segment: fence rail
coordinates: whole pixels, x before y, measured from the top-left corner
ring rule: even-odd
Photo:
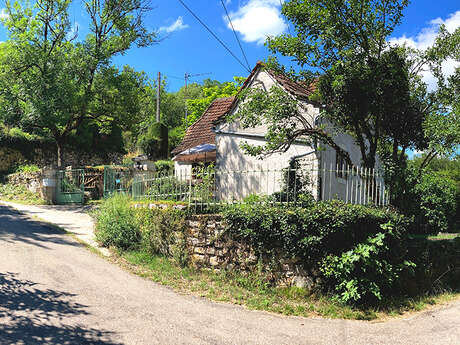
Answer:
[[[388,197],[383,178],[376,170],[357,167],[341,168],[330,166],[315,167],[292,169],[267,169],[248,171],[229,171],[200,168],[188,172],[180,171],[168,174],[162,173],[145,176],[135,176],[132,185],[132,195],[135,200],[148,200],[157,201],[164,200],[181,201],[197,206],[263,200],[275,203],[302,203],[309,199],[320,200],[342,200],[347,203],[358,204],[372,204],[380,206],[388,205]]]

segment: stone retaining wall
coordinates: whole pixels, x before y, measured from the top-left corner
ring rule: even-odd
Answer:
[[[228,232],[221,215],[189,215],[186,220],[186,243],[190,264],[196,267],[217,270],[237,270],[244,273],[255,272],[262,272],[271,281],[281,286],[296,286],[311,289],[318,283],[312,272],[306,272],[296,260],[284,257],[282,253],[268,257],[258,257],[254,248],[242,238],[237,238]],[[134,208],[146,207],[151,208],[167,208],[172,206],[157,204],[136,204]],[[174,205],[175,209],[182,209],[186,206]]]
[[[33,193],[41,194],[42,181],[43,175],[41,171],[39,172],[27,173],[17,173],[8,175],[6,179],[8,183],[15,185],[20,185],[24,186]]]

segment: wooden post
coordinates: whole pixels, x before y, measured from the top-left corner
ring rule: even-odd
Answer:
[[[156,122],[159,123],[160,121],[160,97],[161,79],[161,73],[159,72],[158,71],[157,89],[157,99],[156,116]]]

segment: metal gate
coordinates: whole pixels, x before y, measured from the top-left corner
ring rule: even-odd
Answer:
[[[84,169],[74,169],[72,170],[66,170],[58,171],[57,174],[56,202],[60,205],[67,204],[84,204]]]
[[[114,193],[118,193],[123,192],[129,193],[131,189],[133,174],[132,169],[124,168],[119,169],[115,169],[111,167],[106,166],[104,169],[104,198],[108,197]]]

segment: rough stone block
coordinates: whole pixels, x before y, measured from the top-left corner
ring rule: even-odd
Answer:
[[[186,225],[190,227],[199,228],[200,226],[200,222],[196,221],[188,220],[186,224],[188,224]]]
[[[292,280],[292,285],[293,285],[300,288],[304,288],[310,291],[312,290],[314,286],[314,282],[312,278],[304,276],[294,276]]]
[[[206,254],[206,248],[202,247],[198,247],[194,248],[194,253],[201,254],[203,255]]]
[[[217,257],[215,256],[211,256],[209,259],[209,261],[210,265],[214,267],[219,265],[219,261]]]

